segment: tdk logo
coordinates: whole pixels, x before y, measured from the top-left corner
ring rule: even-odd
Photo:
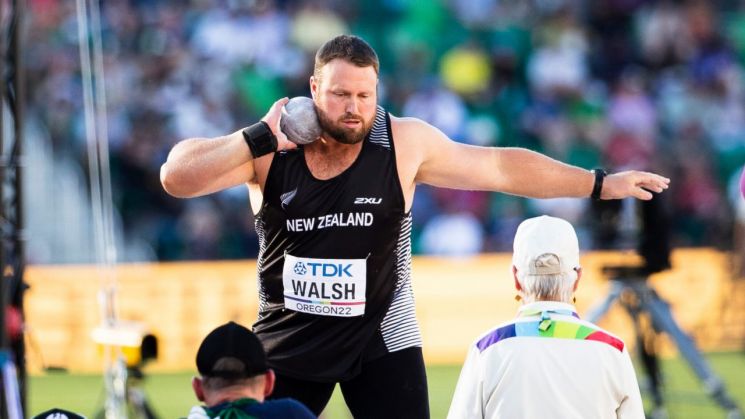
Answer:
[[[371,204],[376,205],[381,203],[382,202],[382,198],[359,197],[355,199],[354,204]]]
[[[302,262],[297,262],[293,268],[294,272],[299,275],[304,275],[307,273],[307,269],[304,263]]]
[[[293,268],[294,272],[299,275],[305,275],[309,272],[308,268],[310,269],[310,273],[312,276],[333,277],[352,277],[352,273],[350,271],[352,264],[331,263],[297,262]]]

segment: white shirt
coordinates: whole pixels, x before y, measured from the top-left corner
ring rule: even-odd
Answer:
[[[572,305],[556,302],[538,302],[521,306],[516,320],[497,327],[479,337],[471,347],[461,373],[447,418],[506,418],[569,418],[573,419],[626,418],[644,418],[642,402],[634,369],[627,350],[621,340],[591,323],[579,319]]]

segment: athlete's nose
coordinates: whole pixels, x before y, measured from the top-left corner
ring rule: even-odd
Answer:
[[[350,114],[357,115],[359,107],[356,99],[354,98],[350,98],[347,102],[345,107],[345,111]]]

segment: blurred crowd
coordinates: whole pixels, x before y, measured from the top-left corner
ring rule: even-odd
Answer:
[[[109,0],[101,1],[104,61],[114,199],[126,238],[149,244],[151,257],[161,260],[240,258],[255,257],[259,248],[244,186],[199,199],[181,200],[169,197],[159,185],[159,168],[171,147],[182,138],[219,136],[255,122],[278,97],[309,95],[308,86],[315,51],[326,39],[343,32],[362,36],[377,50],[381,61],[379,102],[395,115],[417,117],[432,123],[456,141],[479,145],[527,147],[584,168],[604,167],[613,172],[631,168],[656,171],[674,180],[664,199],[670,211],[674,245],[731,247],[736,198],[730,191],[745,160],[745,1],[587,0],[387,0],[354,2],[346,0],[191,0],[187,1]],[[595,238],[590,199],[530,200],[495,193],[443,190],[420,185],[414,205],[414,253],[455,254],[508,250],[517,224],[526,217],[545,213],[563,217],[577,226],[581,242],[598,247],[614,247]],[[28,95],[28,115],[41,123],[56,155],[70,157],[84,168],[87,164],[75,1],[30,0],[25,60]]]

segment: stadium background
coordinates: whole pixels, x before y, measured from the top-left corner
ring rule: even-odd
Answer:
[[[719,318],[732,305],[735,319],[742,319],[745,206],[736,185],[745,157],[745,7],[740,1],[550,0],[419,1],[415,0],[343,1],[192,0],[188,1],[109,0],[102,2],[103,44],[117,238],[122,263],[236,259],[239,266],[223,278],[238,289],[253,289],[252,261],[259,249],[244,187],[197,199],[180,201],[165,195],[158,181],[158,168],[174,143],[188,136],[217,136],[258,120],[278,96],[306,95],[313,54],[321,42],[341,32],[360,34],[378,51],[381,60],[380,103],[397,115],[418,117],[432,123],[456,140],[472,144],[527,147],[584,167],[649,169],[673,178],[668,198],[676,248],[701,247],[721,249],[717,257],[674,258],[698,263],[679,272],[699,272],[684,288],[678,274],[666,286],[686,292],[673,294],[675,304],[716,300],[717,315],[702,313],[700,318]],[[86,347],[87,325],[97,319],[94,273],[67,278],[65,265],[94,263],[91,212],[86,183],[86,159],[75,3],[55,0],[30,0],[24,60],[28,87],[27,133],[28,260],[32,289],[28,294],[30,331],[58,356],[74,347]],[[414,206],[414,253],[458,257],[509,250],[516,225],[527,216],[548,213],[568,219],[577,227],[584,249],[613,248],[626,254],[633,245],[633,234],[613,243],[595,241],[587,199],[533,200],[481,192],[439,190],[421,185]],[[141,295],[127,293],[136,285],[122,278],[119,303],[140,305],[129,315],[140,321],[151,311],[165,315],[184,303],[155,267],[137,280],[153,284]],[[233,308],[227,315],[248,322],[255,313],[255,296],[215,292],[212,282],[187,271],[171,280],[192,282],[210,298],[193,303]],[[176,318],[167,330],[179,330],[189,338],[163,350],[182,351],[184,357],[210,327]],[[459,267],[438,292],[466,292],[459,282],[476,259],[461,259]],[[709,350],[741,350],[745,333],[736,328]],[[508,272],[495,264],[489,277],[464,298],[488,297],[486,285]],[[722,330],[717,322],[687,323],[678,310],[683,324],[708,337]],[[429,270],[414,270],[417,299],[425,300]],[[419,304],[417,313],[446,313],[447,301]],[[596,288],[588,287],[584,305],[603,290],[601,276]],[[504,308],[509,295],[495,289],[493,304]],[[64,322],[43,333],[43,319]],[[63,356],[60,365],[88,371]],[[164,295],[172,299],[165,306],[151,303]],[[35,318],[32,310],[37,303],[47,311]],[[628,324],[620,324],[617,334],[629,333]],[[700,298],[715,289],[717,299]],[[76,303],[75,289],[87,297]],[[505,318],[500,312],[486,326]],[[99,364],[86,356],[86,366]]]

